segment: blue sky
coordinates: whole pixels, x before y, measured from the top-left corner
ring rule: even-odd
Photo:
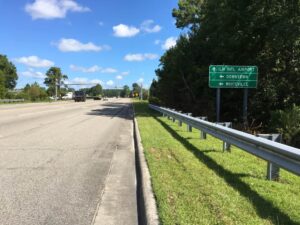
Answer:
[[[45,73],[50,66],[58,66],[69,78],[69,83],[95,83],[100,82],[104,88],[111,88],[117,86],[130,85],[138,81],[147,87],[155,76],[155,70],[158,66],[160,56],[169,48],[174,45],[181,31],[175,27],[175,21],[171,14],[173,8],[177,7],[177,0],[99,0],[0,0],[0,25],[1,29],[0,40],[0,54],[5,54],[16,65],[19,77],[17,88],[21,88],[27,83],[37,82],[42,84]]]

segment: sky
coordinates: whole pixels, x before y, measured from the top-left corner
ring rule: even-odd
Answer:
[[[44,86],[43,83],[46,71],[52,66],[60,67],[63,73],[67,75],[69,79],[65,83],[95,84],[99,83],[105,88],[113,88],[125,85],[131,86],[135,82],[142,83],[144,87],[148,88],[155,77],[155,70],[159,65],[159,59],[167,49],[175,45],[181,30],[176,28],[175,20],[172,16],[172,9],[177,7],[178,0],[56,0],[0,0],[0,54],[4,54],[16,67],[19,78],[17,88],[22,88],[28,83],[37,82]]]

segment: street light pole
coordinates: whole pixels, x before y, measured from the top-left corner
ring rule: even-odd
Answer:
[[[57,78],[55,78],[55,101],[57,101]]]
[[[141,82],[141,88],[140,92],[141,100],[143,100],[143,84]]]

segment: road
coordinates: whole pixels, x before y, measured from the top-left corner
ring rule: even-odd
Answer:
[[[68,102],[7,105],[0,105],[0,225],[64,225],[137,224],[135,158],[133,140],[132,111],[129,99],[111,99],[107,101],[89,101],[82,103]]]

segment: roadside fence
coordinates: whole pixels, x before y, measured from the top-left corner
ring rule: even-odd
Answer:
[[[26,100],[22,99],[0,99],[0,102],[3,103],[8,103],[19,102],[23,102]]]

